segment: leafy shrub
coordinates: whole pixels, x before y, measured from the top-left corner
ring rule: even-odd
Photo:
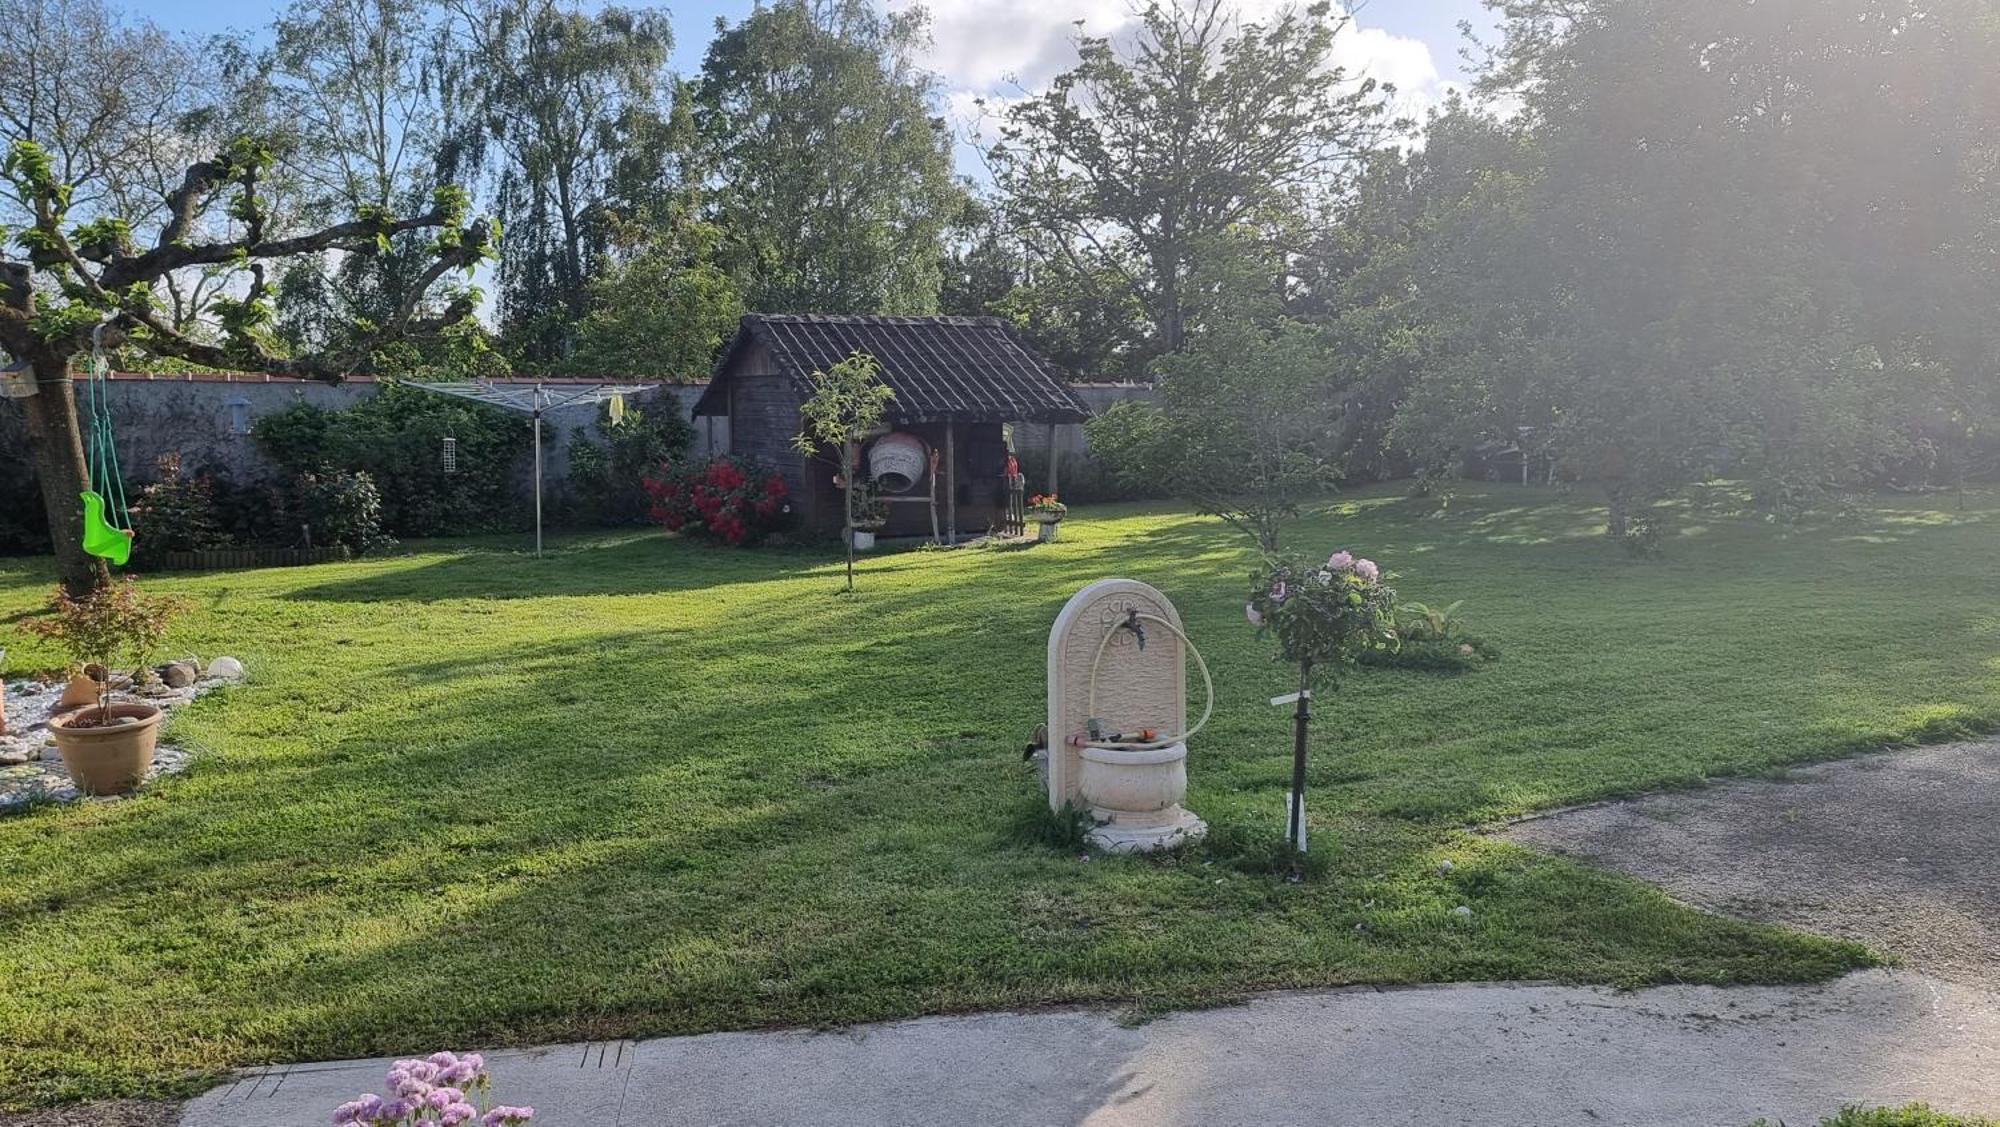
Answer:
[[[1128,401],[1116,403],[1083,424],[1090,453],[1074,470],[1065,470],[1061,483],[1065,492],[1078,500],[1134,500],[1171,496],[1171,488],[1159,468],[1173,461],[1174,436],[1167,413],[1152,403]]]
[[[577,516],[589,523],[607,528],[645,523],[652,503],[644,482],[652,468],[681,459],[694,442],[694,429],[681,415],[676,398],[666,392],[643,409],[627,408],[621,421],[611,422],[607,407],[598,426],[606,442],[591,441],[579,427],[569,446],[569,483],[576,498]]]
[[[454,535],[516,528],[522,523],[517,473],[530,448],[530,420],[494,407],[396,385],[386,385],[374,396],[346,410],[330,411],[302,403],[257,420],[251,435],[267,456],[293,474],[324,475],[327,471],[367,472],[379,492],[382,528],[396,536]],[[456,466],[448,471],[441,455],[446,437],[456,440]]]
[[[1374,666],[1443,671],[1455,671],[1473,668],[1499,658],[1500,650],[1482,638],[1467,631],[1458,611],[1463,600],[1439,608],[1415,601],[1401,603],[1395,608],[1393,629],[1399,644],[1393,648],[1368,650],[1357,656],[1360,662]]]
[[[293,490],[298,515],[310,532],[314,546],[346,545],[358,555],[393,548],[397,542],[383,530],[381,496],[371,476],[365,472],[328,471],[321,473],[303,473],[296,479]]]
[[[724,456],[702,463],[667,464],[644,482],[651,500],[650,517],[672,531],[704,535],[730,545],[753,545],[790,523],[792,512],[784,477],[768,467],[745,459]]]
[[[205,475],[219,529],[229,543],[278,547],[302,546],[308,531],[299,515],[291,483],[259,479],[240,483],[224,474]]]
[[[178,454],[168,454],[159,460],[159,479],[141,489],[132,507],[135,536],[133,545],[135,558],[141,566],[155,564],[170,551],[194,551],[226,545],[231,541],[221,524],[215,501],[212,482],[208,477],[184,475]]]

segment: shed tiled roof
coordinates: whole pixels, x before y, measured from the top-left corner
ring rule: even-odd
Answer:
[[[696,407],[695,414],[721,413],[710,400],[749,341],[762,342],[802,394],[810,394],[810,374],[833,366],[858,351],[876,358],[895,397],[887,412],[890,422],[938,420],[1081,422],[1090,415],[1087,407],[1072,391],[1063,372],[1025,346],[1006,322],[994,317],[755,314],[744,316],[738,331],[718,361],[710,391]]]

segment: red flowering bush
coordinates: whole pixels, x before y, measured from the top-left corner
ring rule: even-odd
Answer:
[[[706,462],[667,463],[643,481],[650,500],[650,517],[671,531],[705,535],[731,546],[753,544],[788,524],[792,513],[787,485],[781,475],[768,467],[740,458],[721,456]]]

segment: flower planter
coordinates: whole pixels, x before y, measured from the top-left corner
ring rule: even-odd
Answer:
[[[1059,538],[1058,529],[1066,514],[1042,512],[1029,512],[1029,517],[1039,525],[1037,539],[1041,542],[1054,542]]]
[[[152,766],[159,725],[162,717],[160,708],[139,702],[109,705],[110,724],[98,725],[106,712],[93,707],[52,718],[48,724],[66,768],[78,789],[92,795],[122,794],[134,788]]]
[[[857,526],[851,531],[853,546],[856,551],[865,551],[873,549],[876,543],[876,533],[882,527],[881,523],[864,526]]]

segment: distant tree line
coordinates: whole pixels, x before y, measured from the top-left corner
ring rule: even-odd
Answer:
[[[1221,0],[1152,3],[1116,40],[1080,35],[1076,65],[962,132],[945,116],[940,81],[918,64],[928,27],[921,7],[886,14],[867,0],[776,0],[716,29],[697,73],[674,74],[669,10],[560,0],[296,0],[261,34],[196,44],[93,0],[0,0],[0,121],[48,151],[80,225],[105,216],[156,233],[188,163],[248,135],[266,146],[258,222],[290,230],[359,216],[383,230],[374,246],[274,261],[266,316],[241,313],[250,262],[207,262],[163,275],[151,298],[163,326],[194,340],[252,333],[271,356],[371,354],[369,366],[438,377],[503,371],[674,377],[701,374],[742,311],[998,314],[1076,374],[1161,382],[1162,403],[1112,412],[1092,435],[1122,473],[1170,488],[1264,536],[1299,499],[1340,478],[1410,475],[1433,482],[1496,450],[1539,475],[1599,482],[1618,536],[1644,537],[1652,503],[1717,474],[1748,481],[1771,512],[1798,511],[1845,486],[1889,480],[1948,485],[1992,473],[2000,378],[2000,29],[1991,0],[1724,0],[1494,0],[1501,36],[1480,50],[1477,87],[1412,122],[1395,118],[1393,92],[1335,65],[1349,16],[1321,1],[1252,21]],[[490,297],[433,276],[434,233],[392,222],[424,211],[445,185],[461,185],[501,232]],[[418,307],[492,311],[424,337],[377,333]],[[979,153],[982,176],[954,172],[956,144]],[[15,193],[13,230],[31,227],[34,199]],[[220,208],[209,237],[244,222]]]

